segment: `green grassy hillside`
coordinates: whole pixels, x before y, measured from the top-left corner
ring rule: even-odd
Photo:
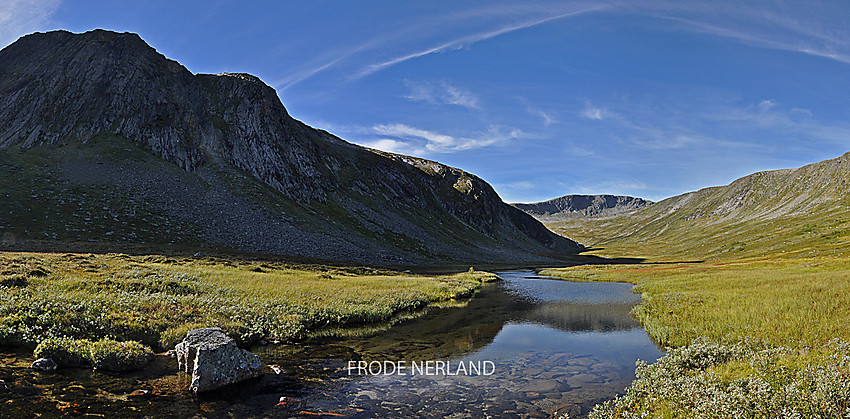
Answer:
[[[850,152],[838,158],[820,162],[796,169],[761,172],[741,178],[726,186],[708,188],[666,199],[648,207],[616,216],[589,217],[548,224],[550,229],[590,247],[599,249],[594,253],[615,256],[645,257],[651,260],[696,260],[735,259],[766,256],[845,256],[850,248]]]
[[[644,301],[632,311],[658,343],[674,348],[658,364],[638,366],[637,379],[624,397],[596,409],[593,418],[651,417],[656,418],[705,418],[844,417],[850,408],[850,330],[850,209],[850,153],[837,158],[794,169],[755,173],[722,187],[715,187],[673,197],[634,212],[606,217],[590,217],[549,224],[550,228],[595,248],[591,253],[608,257],[644,259],[640,265],[588,265],[546,270],[542,273],[572,280],[632,282]]]

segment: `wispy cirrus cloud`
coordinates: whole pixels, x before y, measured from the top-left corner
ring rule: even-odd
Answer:
[[[0,0],[0,48],[4,47],[23,35],[42,28],[61,5],[61,0],[42,0],[38,1],[22,0]]]
[[[522,131],[517,129],[498,126],[491,126],[487,131],[471,136],[458,137],[418,128],[400,123],[392,123],[390,124],[379,124],[372,127],[372,132],[379,138],[369,141],[362,141],[358,144],[381,150],[396,152],[405,152],[412,154],[449,153],[480,148],[498,144],[503,144],[515,139],[529,137]]]
[[[595,6],[544,17],[525,20],[503,26],[494,30],[490,30],[465,36],[442,43],[438,45],[401,55],[388,60],[368,65],[361,69],[351,76],[352,80],[360,79],[374,73],[415,58],[438,53],[466,48],[478,42],[493,38],[503,34],[540,25],[552,21],[600,10],[607,8],[607,6]]]
[[[554,112],[550,111],[543,110],[536,106],[531,103],[527,98],[523,97],[519,97],[518,99],[520,103],[524,105],[527,113],[534,116],[541,118],[544,127],[549,127],[549,126],[558,122],[557,116]]]
[[[371,38],[356,40],[344,48],[321,52],[319,56],[308,59],[306,64],[273,82],[274,87],[284,90],[322,73],[335,69],[348,72],[347,81],[353,81],[411,59],[435,53],[466,48],[475,43],[507,33],[539,25],[551,21],[607,8],[608,6],[595,3],[564,6],[532,2],[520,4],[510,2],[462,10],[452,10],[440,15],[426,16],[399,29],[379,32]],[[411,45],[424,43],[429,38],[444,38],[444,34],[469,32],[469,27],[481,29],[471,34],[459,35],[454,39],[440,42],[434,47],[419,49]],[[385,50],[414,51],[400,53],[394,58],[375,63],[376,52],[383,54]]]
[[[603,108],[595,106],[589,101],[586,101],[584,109],[579,113],[581,117],[588,119],[600,121],[610,117],[614,116],[614,114]]]
[[[285,89],[332,69],[338,69],[342,78],[349,81],[357,80],[396,65],[424,56],[468,48],[477,43],[509,33],[570,17],[591,14],[647,16],[674,22],[674,25],[665,25],[665,30],[699,33],[721,37],[756,47],[790,51],[850,63],[850,33],[845,24],[850,17],[843,6],[826,2],[817,2],[812,5],[787,3],[782,5],[757,0],[745,3],[720,0],[709,3],[685,0],[651,0],[643,2],[612,0],[568,4],[546,1],[532,0],[523,3],[505,2],[464,10],[450,10],[442,14],[423,17],[402,28],[374,33],[371,38],[354,39],[345,48],[320,52],[318,58],[303,60],[308,63],[273,83],[277,88]],[[377,58],[385,53],[394,54],[387,58]],[[12,0],[17,5],[25,2]]]
[[[842,146],[847,147],[850,143],[850,124],[824,122],[818,119],[811,110],[797,107],[790,107],[771,99],[764,99],[756,103],[746,104],[725,104],[705,111],[696,116],[714,124],[720,124],[729,129],[748,132],[769,133],[775,138],[790,136],[805,139],[809,147],[817,143]]]
[[[850,64],[850,49],[839,39],[824,39],[816,41],[810,39],[805,32],[798,32],[796,37],[787,35],[777,36],[757,31],[752,28],[743,28],[725,27],[709,23],[673,16],[665,18],[688,25],[692,31],[728,38],[756,47],[781,50],[795,52],[829,59]]]
[[[713,2],[656,0],[637,5],[629,5],[624,10],[656,17],[679,23],[680,27],[670,27],[669,29],[682,30],[721,37],[756,47],[789,51],[850,63],[850,35],[846,23],[850,17],[845,3],[826,1],[794,2],[780,2],[756,0],[745,2],[730,0],[718,0]]]
[[[478,109],[479,107],[477,95],[466,89],[452,85],[444,81],[425,81],[417,82],[406,80],[404,82],[410,91],[406,98],[415,101],[422,101],[434,104],[447,104],[456,105],[472,109]]]

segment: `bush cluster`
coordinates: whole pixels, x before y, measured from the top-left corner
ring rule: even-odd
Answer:
[[[37,358],[50,358],[61,367],[74,367],[86,365],[91,365],[94,369],[115,372],[128,371],[142,368],[153,358],[153,353],[150,348],[136,341],[125,341],[121,342],[110,339],[103,339],[93,342],[86,339],[76,339],[64,337],[44,339],[36,348],[33,355]]]
[[[839,340],[833,340],[823,352],[813,353],[809,350],[783,347],[759,348],[755,345],[740,343],[725,345],[698,339],[686,347],[669,350],[667,355],[650,365],[639,360],[636,371],[637,378],[624,396],[597,406],[589,416],[596,419],[659,417],[700,418],[777,418],[830,417],[841,418],[850,416],[850,344]]]

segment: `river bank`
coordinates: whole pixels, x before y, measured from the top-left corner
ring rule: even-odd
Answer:
[[[121,341],[135,340],[159,351],[171,348],[191,329],[207,326],[220,326],[243,346],[265,341],[295,341],[318,329],[389,321],[401,313],[414,311],[436,302],[448,302],[469,297],[485,282],[497,279],[492,273],[476,272],[434,276],[416,275],[393,271],[359,267],[335,267],[199,257],[193,258],[171,258],[160,256],[70,254],[0,253],[0,283],[5,297],[0,302],[0,345],[18,345],[33,348],[45,338],[66,337],[95,340],[109,338]]]
[[[657,343],[676,348],[656,365],[639,367],[638,378],[625,397],[598,410],[598,418],[639,416],[703,418],[720,417],[843,417],[850,408],[850,376],[846,373],[850,363],[850,333],[846,326],[850,321],[850,262],[844,257],[797,257],[776,256],[735,260],[718,260],[699,263],[649,263],[631,266],[591,265],[545,270],[541,273],[573,281],[626,281],[636,285],[635,291],[641,293],[643,302],[633,312]]]
[[[296,344],[256,345],[250,349],[266,364],[274,364],[281,374],[269,369],[264,377],[221,391],[195,396],[186,390],[188,376],[177,371],[176,361],[160,355],[142,371],[111,375],[84,369],[64,369],[47,376],[28,369],[31,356],[27,350],[4,354],[0,371],[16,389],[9,405],[22,413],[80,413],[134,416],[156,415],[177,416],[308,417],[319,414],[361,417],[476,417],[481,416],[516,417],[585,416],[595,404],[614,398],[634,379],[635,360],[653,361],[662,355],[629,312],[639,300],[627,284],[577,284],[536,277],[532,271],[499,273],[503,280],[482,285],[473,298],[435,308],[387,327],[325,337],[317,334]],[[348,374],[347,364],[362,361],[445,362],[452,365],[488,365],[487,374],[420,374],[414,375]],[[129,396],[138,390],[148,390],[146,397]]]

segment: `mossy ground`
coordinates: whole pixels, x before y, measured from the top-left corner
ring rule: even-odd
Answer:
[[[243,344],[261,340],[296,340],[304,337],[309,331],[329,327],[388,321],[399,313],[420,309],[431,303],[468,297],[494,275],[480,272],[433,276],[415,275],[363,267],[335,267],[215,258],[172,258],[156,255],[145,256],[76,254],[18,253],[0,253],[0,278],[23,277],[26,285],[0,286],[0,344],[34,346],[48,338],[66,337],[96,341],[105,338],[121,341],[137,341],[157,349],[172,348],[192,327],[219,326]]]

